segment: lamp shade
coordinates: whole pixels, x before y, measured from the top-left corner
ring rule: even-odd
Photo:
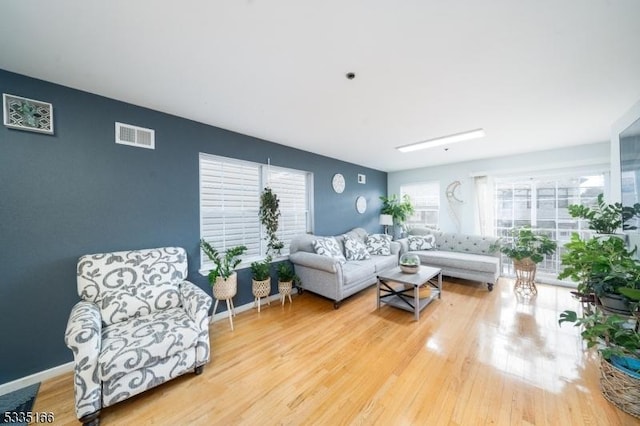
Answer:
[[[387,226],[388,225],[393,225],[393,219],[392,215],[386,214],[381,214],[379,220],[379,224]]]

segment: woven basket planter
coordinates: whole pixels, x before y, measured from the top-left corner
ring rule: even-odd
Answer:
[[[293,281],[279,281],[278,284],[278,288],[282,305],[284,305],[286,298],[288,297],[290,303],[292,303],[291,295],[293,286]]]
[[[213,294],[216,299],[221,300],[231,299],[236,295],[237,291],[237,273],[233,272],[231,276],[225,280],[221,277],[216,278],[215,286],[214,284],[213,289]]]
[[[252,290],[253,294],[256,298],[260,298],[269,296],[271,288],[271,281],[269,277],[268,279],[259,281],[255,280],[252,280]]]
[[[635,378],[615,367],[604,358],[600,357],[600,384],[602,393],[604,397],[621,410],[635,417],[640,419],[640,379]]]
[[[513,261],[516,278],[514,289],[517,292],[527,294],[537,294],[537,289],[535,285],[535,278],[537,267],[536,263],[529,258],[524,258],[520,260],[514,258]]]

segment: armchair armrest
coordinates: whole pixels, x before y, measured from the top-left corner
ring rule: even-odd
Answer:
[[[72,350],[74,355],[75,405],[77,417],[81,418],[100,410],[102,397],[101,385],[98,376],[98,361],[101,348],[101,336],[102,326],[100,310],[96,304],[85,301],[80,301],[72,308],[65,332],[65,344]]]
[[[204,320],[208,319],[208,312],[212,304],[212,297],[207,294],[199,287],[189,281],[184,280],[180,286],[180,294],[182,305],[190,318],[197,324],[201,326]],[[208,322],[204,321],[204,328],[207,328]]]
[[[180,284],[180,294],[182,305],[188,315],[194,322],[199,330],[199,334],[196,349],[196,366],[201,366],[210,361],[210,351],[209,331],[208,327],[209,321],[209,310],[212,304],[212,297],[207,294],[200,288],[194,284],[185,280]]]
[[[337,259],[330,258],[330,257],[313,253],[299,251],[289,255],[289,261],[295,265],[299,265],[332,273],[335,273],[340,263]]]

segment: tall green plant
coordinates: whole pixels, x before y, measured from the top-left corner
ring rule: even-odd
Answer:
[[[640,267],[634,258],[635,250],[628,251],[623,240],[615,237],[607,238],[592,238],[584,240],[576,233],[572,233],[571,240],[565,244],[566,252],[560,257],[563,268],[562,272],[558,275],[559,279],[569,278],[578,283],[578,291],[584,294],[595,293],[600,295],[606,292],[615,292],[618,287],[627,286],[640,278]]]
[[[410,198],[408,194],[406,194],[400,199],[395,193],[390,196],[380,196],[380,200],[384,203],[381,209],[381,214],[387,214],[392,216],[395,225],[403,225],[407,220],[415,211]]]
[[[569,205],[568,208],[569,213],[572,217],[587,220],[589,229],[601,234],[614,234],[618,229],[629,230],[637,228],[628,224],[628,221],[640,214],[640,203],[636,203],[633,207],[628,206],[624,206],[620,203],[607,204],[604,200],[604,196],[602,193],[597,196],[596,205],[592,207],[576,204]]]
[[[211,285],[215,285],[216,279],[220,277],[227,280],[232,274],[241,261],[240,257],[247,249],[247,247],[242,245],[228,249],[223,256],[212,246],[208,242],[201,238],[200,243],[201,248],[208,258],[214,262],[215,267],[209,271],[208,278]]]
[[[277,231],[279,226],[279,219],[281,215],[279,207],[279,200],[276,194],[269,187],[265,187],[261,195],[260,202],[259,217],[262,224],[265,228],[267,245],[267,260],[270,261],[274,255],[279,255],[284,245],[279,239],[277,235]]]

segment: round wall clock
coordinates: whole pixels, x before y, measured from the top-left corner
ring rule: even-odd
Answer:
[[[338,173],[337,173],[333,176],[332,180],[332,184],[333,190],[337,193],[341,193],[344,191],[345,187],[345,180],[343,175]]]
[[[356,208],[357,212],[361,214],[365,212],[367,207],[367,203],[366,199],[362,196],[358,196],[356,200]]]

